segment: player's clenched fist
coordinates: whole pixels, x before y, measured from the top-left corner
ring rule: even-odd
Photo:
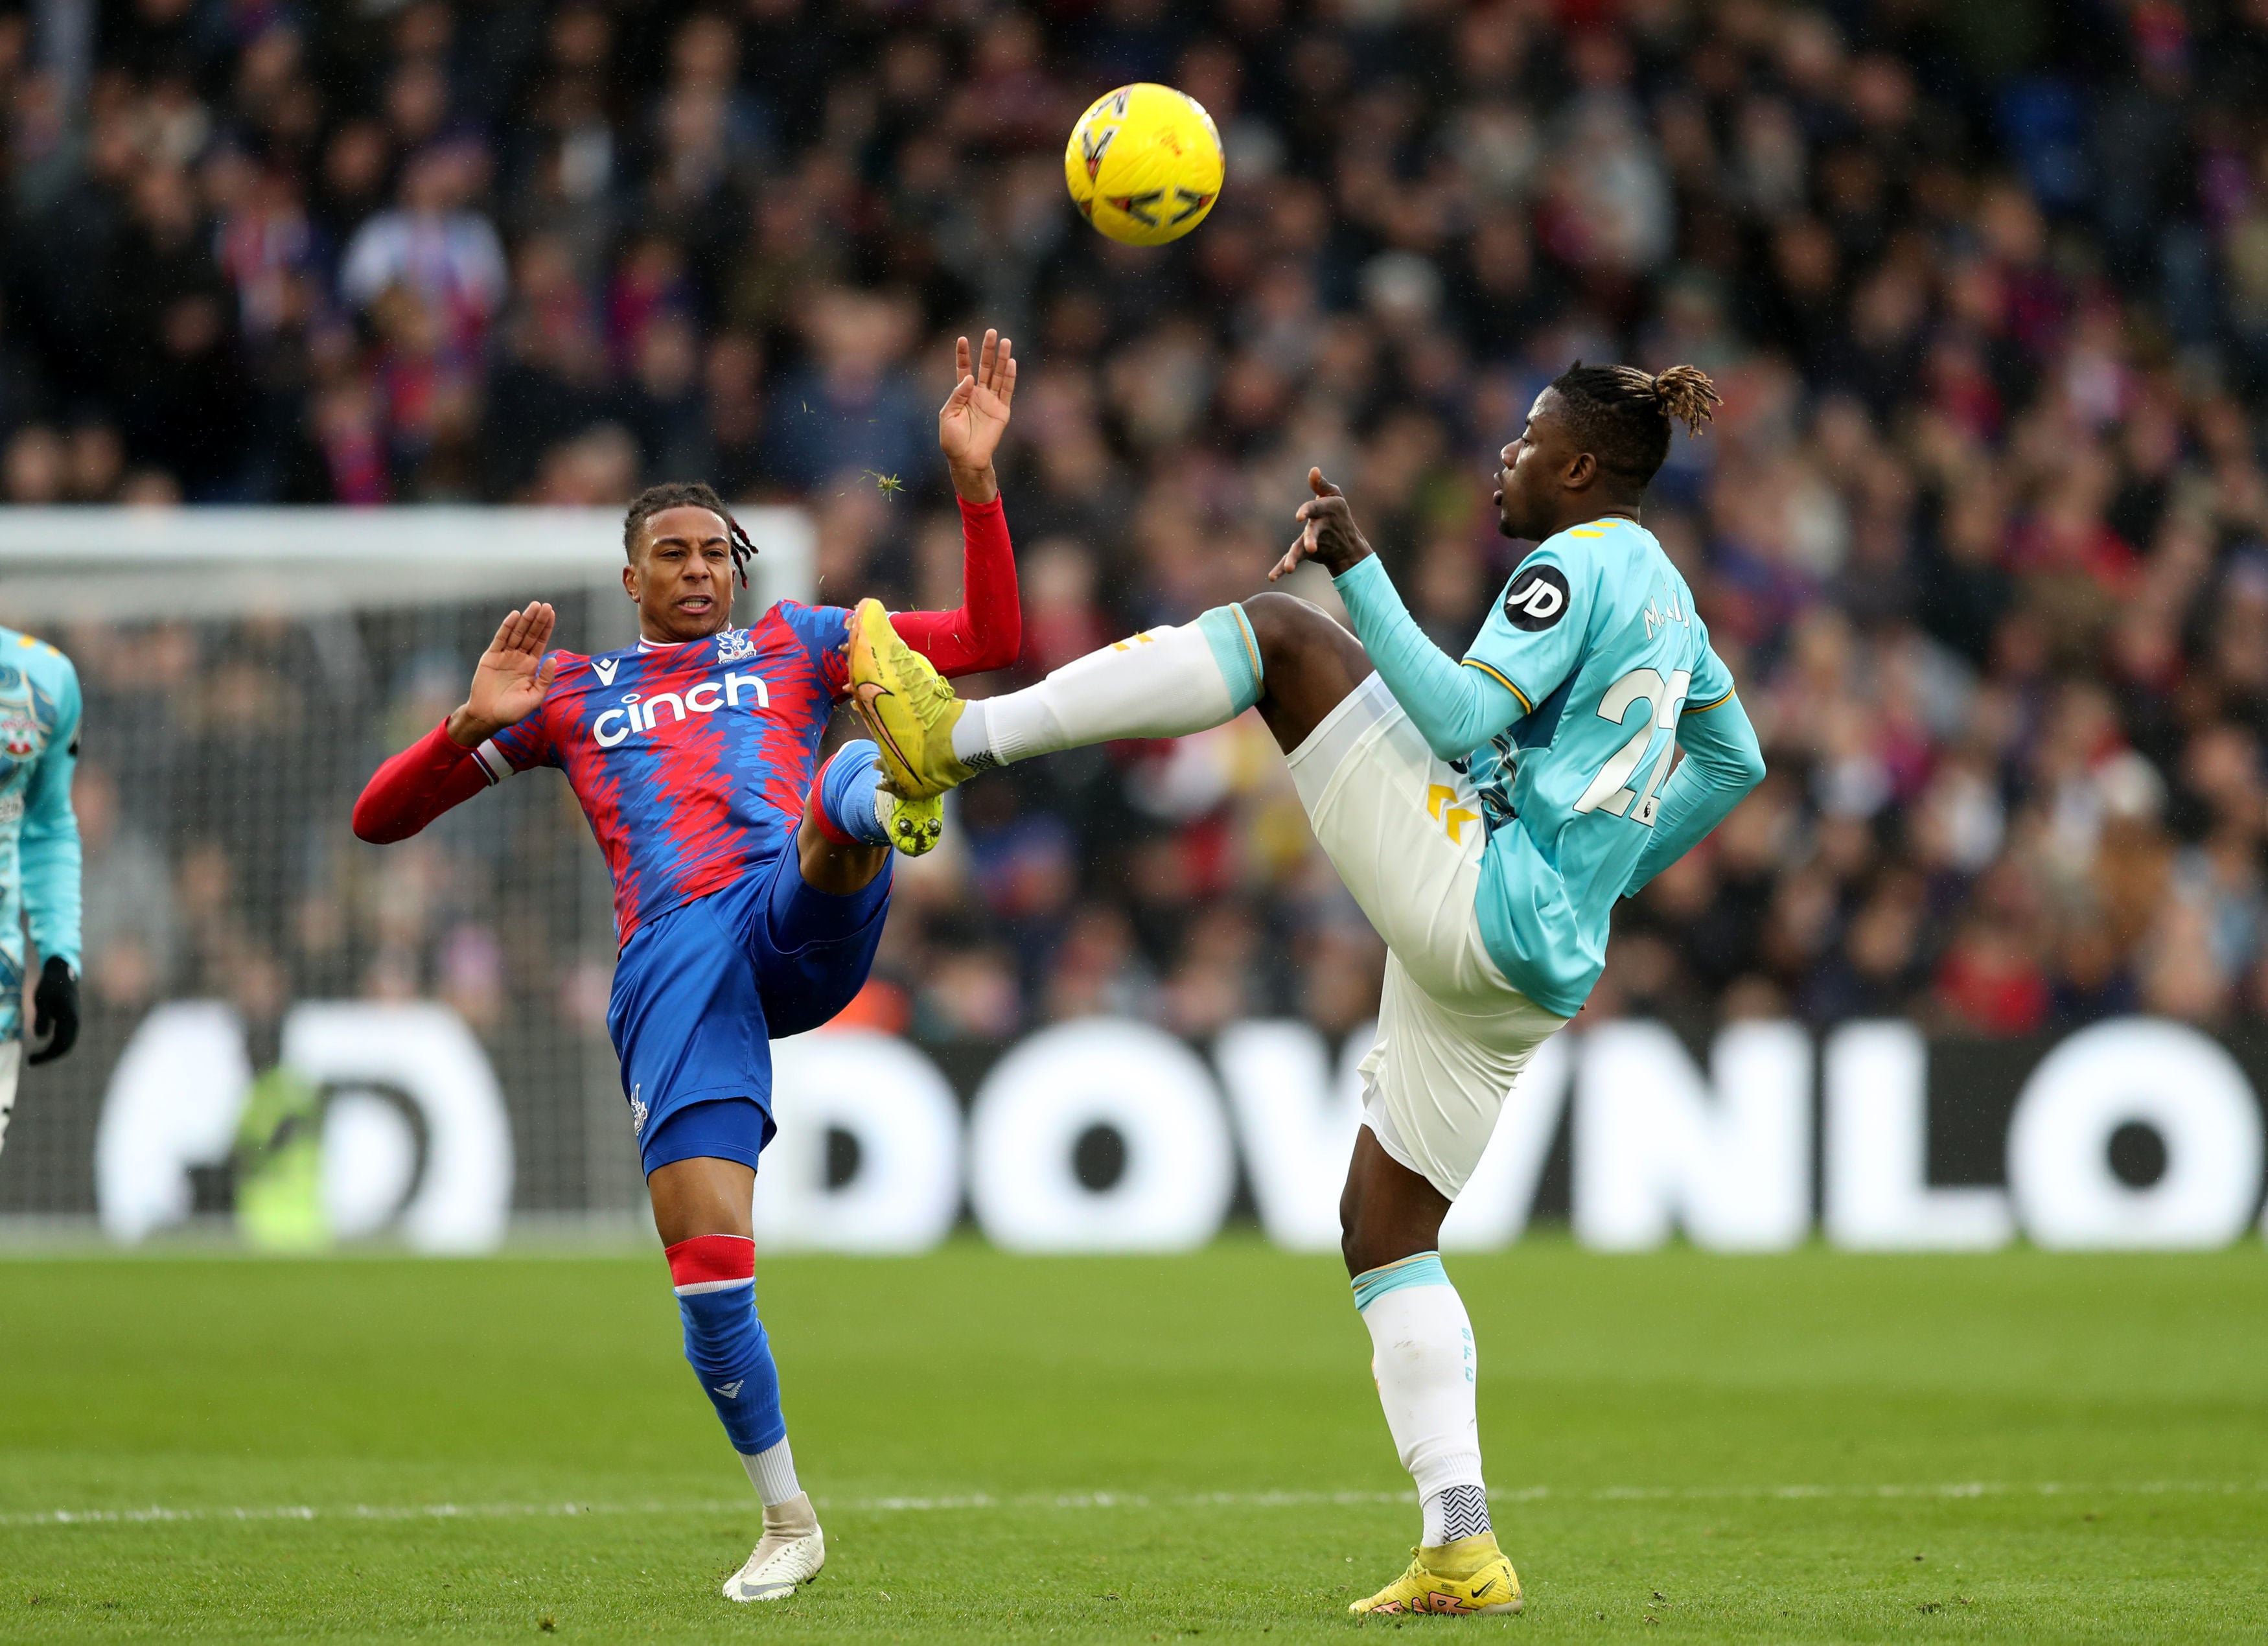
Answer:
[[[1295,511],[1295,519],[1301,523],[1301,533],[1270,573],[1271,582],[1292,572],[1304,558],[1315,558],[1336,578],[1373,552],[1352,519],[1351,507],[1338,488],[1324,477],[1319,468],[1311,468],[1307,480],[1315,498]]]
[[[506,614],[490,646],[478,661],[467,702],[452,713],[447,728],[453,742],[474,748],[534,712],[549,692],[556,669],[556,660],[544,656],[556,624],[555,609],[547,602],[531,602],[525,609]]]

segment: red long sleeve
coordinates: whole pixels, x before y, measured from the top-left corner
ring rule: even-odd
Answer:
[[[1021,652],[1020,607],[1012,548],[1000,498],[983,505],[960,502],[964,530],[964,604],[954,611],[892,614],[891,622],[898,635],[947,676],[969,674],[1011,667]]]
[[[356,836],[367,842],[384,845],[409,838],[488,785],[486,778],[471,752],[449,736],[446,720],[420,741],[391,757],[373,774],[355,805],[351,822]]]

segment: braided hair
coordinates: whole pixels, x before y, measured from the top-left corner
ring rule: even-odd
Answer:
[[[633,565],[637,557],[640,535],[647,521],[656,513],[678,506],[696,506],[715,513],[726,524],[733,563],[741,587],[747,587],[747,563],[755,557],[758,550],[710,484],[697,482],[670,482],[646,488],[631,502],[624,520],[623,538],[626,555]]]
[[[1579,360],[1549,386],[1557,395],[1576,445],[1592,453],[1603,470],[1635,489],[1642,489],[1660,469],[1668,454],[1672,419],[1684,423],[1690,434],[1697,434],[1721,398],[1708,376],[1697,366],[1678,364],[1653,375],[1627,365],[1586,366]]]

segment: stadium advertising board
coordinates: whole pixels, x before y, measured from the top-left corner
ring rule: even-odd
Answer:
[[[1815,1234],[1852,1250],[1985,1250],[2023,1237],[2051,1249],[2174,1249],[2226,1245],[2251,1229],[2261,1209],[2268,1046],[2229,1045],[2177,1022],[2123,1018],[2051,1042],[1931,1042],[1907,1022],[1852,1022],[1818,1036],[1792,1022],[1727,1025],[1698,1053],[1660,1023],[1616,1021],[1548,1041],[1516,1088],[1486,1155],[1442,1230],[1445,1247],[1482,1249],[1516,1240],[1535,1217],[1565,1214],[1577,1238],[1599,1250],[1646,1250],[1681,1236],[1713,1251],[1781,1251]],[[1336,1198],[1360,1107],[1359,1032],[1335,1061],[1321,1035],[1298,1021],[1241,1022],[1202,1049],[1137,1022],[1095,1017],[1049,1027],[992,1055],[862,1030],[807,1034],[776,1046],[780,1130],[759,1178],[755,1222],[764,1244],[886,1254],[932,1248],[966,1215],[996,1244],[1031,1252],[1167,1251],[1203,1245],[1243,1207],[1277,1244],[1320,1251],[1337,1245]],[[504,1239],[513,1200],[514,1140],[496,1077],[477,1038],[438,1004],[302,1003],[284,1020],[283,1057],[322,1091],[319,1190],[332,1235],[390,1235],[421,1251],[482,1251]],[[96,1139],[95,1189],[104,1229],[131,1243],[188,1217],[194,1173],[226,1161],[253,1084],[239,1026],[222,1005],[174,1002],[145,1019],[110,1078]]]

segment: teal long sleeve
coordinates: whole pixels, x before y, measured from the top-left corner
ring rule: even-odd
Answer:
[[[1689,711],[1680,719],[1676,736],[1685,757],[1661,789],[1653,833],[1628,880],[1625,896],[1634,895],[1659,873],[1706,838],[1763,779],[1766,770],[1756,734],[1737,697],[1728,697],[1712,708]]]
[[[33,947],[42,960],[60,956],[76,971],[80,967],[82,931],[81,841],[70,796],[78,747],[80,698],[75,675],[65,675],[57,724],[30,778],[18,844],[21,894]]]
[[[1334,579],[1357,635],[1390,692],[1437,755],[1445,760],[1462,759],[1526,713],[1513,692],[1478,669],[1466,668],[1437,647],[1413,620],[1381,564],[1372,555]]]

